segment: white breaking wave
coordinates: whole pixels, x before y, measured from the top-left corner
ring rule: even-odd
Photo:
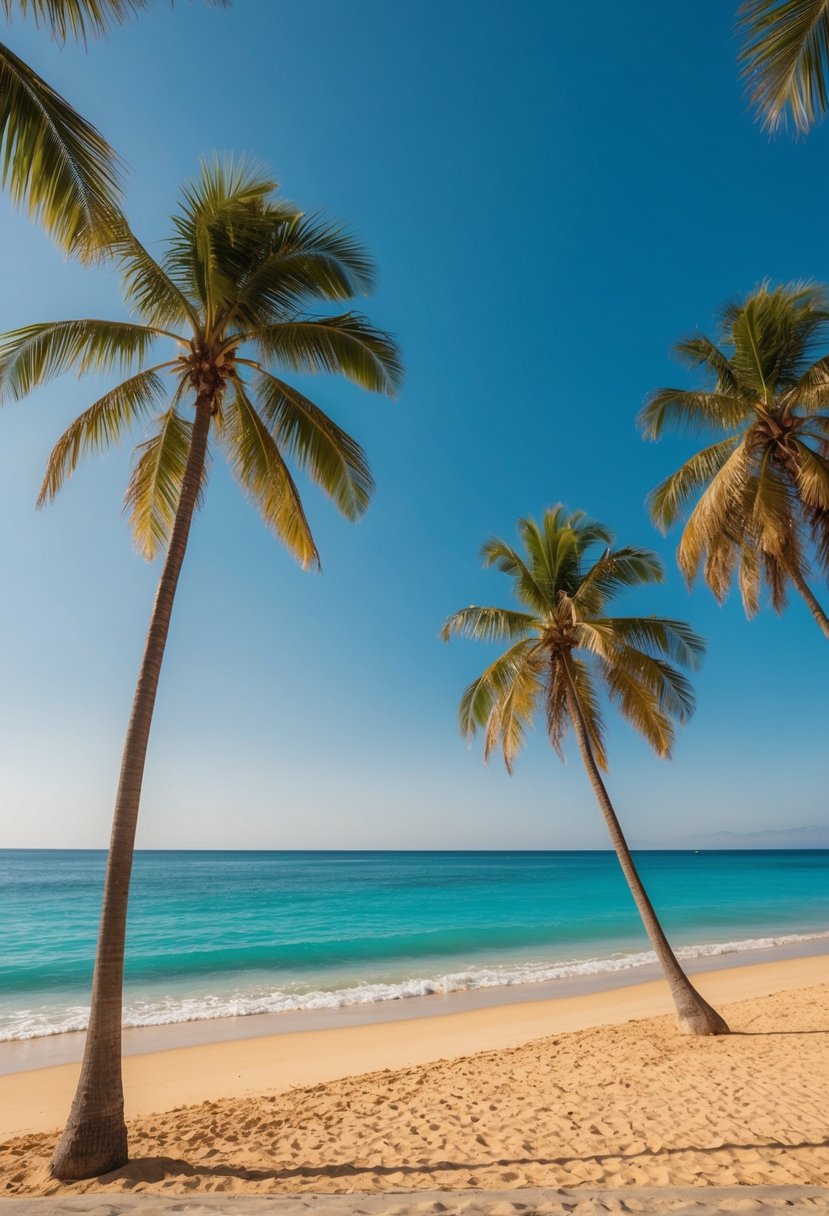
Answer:
[[[540,983],[625,971],[657,963],[652,950],[556,963],[546,962],[525,962],[469,969],[433,977],[415,977],[394,983],[361,983],[348,987],[290,992],[274,989],[188,997],[169,996],[151,1000],[135,1000],[124,1007],[123,1025],[130,1027],[152,1026],[241,1016],[321,1009],[332,1009],[478,989]],[[87,1029],[89,1005],[19,1010],[10,1014],[0,1014],[0,1041],[25,1040]],[[693,945],[676,949],[678,959],[690,960],[784,946],[829,938],[829,931]]]

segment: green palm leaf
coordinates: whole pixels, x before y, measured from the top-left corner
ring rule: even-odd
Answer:
[[[593,756],[600,769],[608,772],[609,765],[605,740],[605,728],[596,684],[587,663],[571,654],[564,657],[558,665],[558,679],[569,677],[572,684],[585,727]],[[569,724],[569,713],[563,712],[566,701],[562,691],[548,699],[547,712],[548,733],[556,751],[563,757],[563,731]],[[558,711],[558,700],[562,700],[562,713]]]
[[[259,368],[256,396],[256,405],[261,417],[271,431],[280,450],[304,469],[335,503],[345,517],[352,520],[360,518],[367,509],[374,484],[365,454],[360,446],[311,401],[282,380]]]
[[[0,183],[9,190],[13,203],[26,209],[66,251],[88,257],[96,255],[111,237],[117,220],[121,191],[121,163],[101,134],[75,111],[73,107],[7,47],[0,43],[0,153],[2,160]]]
[[[491,538],[482,545],[481,556],[485,567],[494,566],[502,572],[515,578],[517,598],[535,613],[541,616],[545,615],[550,606],[549,596],[543,591],[523,559],[514,548],[499,538]]]
[[[304,512],[299,494],[271,433],[251,402],[241,384],[237,383],[233,394],[225,409],[220,439],[232,471],[266,523],[304,568],[320,567],[319,555]]]
[[[726,353],[705,335],[693,334],[679,340],[674,347],[674,353],[682,363],[693,369],[705,369],[714,375],[715,390],[718,394],[731,395],[740,391],[739,384]]]
[[[784,125],[789,114],[797,131],[805,132],[825,115],[827,107],[827,66],[829,62],[829,0],[745,0],[739,11],[739,25],[744,38],[740,59],[749,97],[767,129],[775,130]]]
[[[578,628],[579,643],[610,662],[619,647],[632,648],[657,656],[663,656],[691,669],[697,669],[705,651],[705,642],[686,622],[658,617],[628,617],[600,618],[591,616],[589,620],[581,621]]]
[[[129,511],[134,540],[137,548],[147,560],[151,560],[168,545],[176,516],[192,433],[192,423],[180,416],[174,404],[157,419],[158,428],[155,434],[136,449],[137,457],[125,496],[125,506]]]
[[[363,388],[393,397],[397,394],[402,380],[402,366],[397,346],[385,332],[375,329],[363,316],[353,313],[324,318],[289,320],[264,328],[251,335],[264,359],[275,358],[288,367],[298,372],[340,374]]]
[[[71,370],[76,370],[79,376],[87,372],[102,372],[114,369],[129,370],[134,363],[145,358],[161,331],[137,324],[86,319],[34,324],[0,336],[0,398],[22,398],[54,377]]]
[[[56,444],[49,458],[46,472],[37,503],[38,507],[53,499],[76,467],[81,456],[88,453],[101,451],[120,442],[129,429],[139,420],[161,406],[165,396],[164,385],[157,373],[166,365],[156,365],[123,382],[103,396],[73,422]]]
[[[79,41],[85,42],[90,36],[106,35],[113,26],[121,24],[148,7],[148,0],[0,0],[0,9],[9,21],[17,9],[23,18],[32,17],[37,27],[43,26],[52,37],[62,42],[70,36]]]
[[[659,440],[667,426],[694,431],[707,428],[733,429],[751,415],[751,404],[739,396],[713,392],[709,393],[669,388],[664,388],[653,393],[639,416],[639,424],[645,438]]]
[[[200,321],[196,307],[137,239],[124,221],[119,224],[109,250],[120,265],[124,295],[129,299],[134,309],[149,325],[168,330],[173,326],[200,328]]]
[[[648,502],[653,520],[663,533],[674,523],[696,491],[710,483],[716,476],[733,453],[738,440],[731,437],[698,452],[650,494]]]
[[[522,663],[518,665],[507,691],[494,705],[486,724],[484,756],[486,762],[495,748],[500,744],[507,772],[512,774],[515,760],[525,744],[527,733],[531,727],[539,699],[543,692],[543,661],[537,653],[531,651]]]
[[[652,551],[631,547],[619,549],[606,551],[581,577],[573,594],[573,600],[579,609],[592,614],[601,613],[606,602],[625,589],[664,581],[663,564]]]
[[[522,640],[496,659],[482,674],[465,689],[459,705],[459,721],[462,733],[469,739],[480,729],[486,727],[492,712],[509,692],[515,680],[534,654],[536,643],[531,640]]]
[[[281,223],[270,226],[264,238],[258,241],[250,272],[240,282],[232,316],[243,328],[254,331],[293,316],[312,300],[344,300],[356,295],[368,293],[374,286],[375,272],[373,261],[360,243],[339,227],[324,222],[318,217],[307,218],[298,213],[291,213]]]
[[[606,667],[604,672],[605,682],[611,699],[631,726],[642,735],[660,758],[669,758],[672,752],[675,735],[670,718],[655,696],[650,683],[640,679],[635,671],[626,666],[615,663]]]
[[[540,622],[530,615],[501,608],[470,606],[455,613],[447,619],[441,631],[441,637],[446,640],[455,635],[487,642],[506,640],[512,641],[525,638],[540,627]]]

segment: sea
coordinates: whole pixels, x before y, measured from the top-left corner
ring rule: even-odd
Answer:
[[[612,975],[644,976],[655,961],[612,852],[362,852],[140,851],[135,856],[128,927],[124,1019],[126,1026],[154,1026],[267,1013],[380,1005],[435,994],[489,989],[494,999],[516,985],[546,985],[547,994],[574,977],[592,977],[598,986]],[[829,850],[752,851],[643,851],[635,855],[640,872],[672,943],[689,966],[726,955],[759,962],[785,947],[791,953],[817,953],[824,938],[829,953]],[[103,851],[0,850],[0,1042],[54,1036],[85,1029],[106,855]]]

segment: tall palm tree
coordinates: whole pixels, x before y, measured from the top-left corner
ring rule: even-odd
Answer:
[[[100,132],[4,43],[0,43],[0,142],[2,149],[0,184],[8,189],[15,204],[25,207],[63,249],[86,258],[99,254],[106,246],[119,217],[122,163]],[[0,11],[10,23],[15,14],[31,19],[59,43],[71,38],[85,43],[90,36],[100,36],[149,6],[150,0],[0,0]],[[229,0],[210,0],[223,6]]]
[[[666,531],[696,494],[701,493],[685,524],[678,551],[679,566],[690,584],[703,561],[705,581],[722,602],[736,572],[747,616],[757,613],[764,578],[777,612],[785,607],[787,585],[792,583],[807,604],[819,628],[829,638],[829,619],[806,580],[809,570],[809,530],[814,541],[814,556],[823,571],[829,569],[829,356],[822,354],[829,340],[829,296],[823,287],[793,284],[770,289],[766,283],[744,300],[727,305],[722,313],[721,344],[696,334],[678,342],[674,351],[692,368],[702,372],[706,383],[696,389],[663,388],[652,394],[639,418],[646,438],[659,439],[667,426],[728,434],[692,457],[654,491],[650,500],[653,519]]]
[[[804,133],[825,116],[829,102],[829,0],[746,0],[739,8],[738,23],[743,40],[739,58],[749,98],[767,130],[774,131],[784,126],[790,116],[797,132]]]
[[[319,566],[318,554],[287,460],[307,472],[349,520],[364,513],[374,486],[363,450],[316,405],[275,373],[278,363],[293,371],[337,373],[369,390],[394,396],[403,374],[393,339],[353,311],[315,317],[306,311],[318,301],[344,300],[371,289],[374,267],[365,249],[345,232],[274,197],[276,183],[263,171],[242,161],[216,161],[202,166],[201,177],[185,186],[166,249],[157,262],[126,227],[117,246],[125,298],[137,321],[73,320],[34,324],[0,337],[0,391],[18,399],[59,373],[129,369],[131,373],[72,422],[51,453],[39,502],[52,500],[84,454],[115,444],[135,425],[149,423],[149,436],[140,445],[126,496],[136,543],[147,556],[166,550],[126,737],[114,815],[85,1053],[75,1101],[51,1166],[61,1180],[99,1175],[126,1162],[128,1153],[120,1061],[122,982],[128,888],[146,752],[163,654],[192,519],[206,485],[210,437],[266,523],[304,567]],[[150,363],[150,350],[161,341],[173,345],[168,357]]]
[[[494,566],[512,579],[514,595],[524,610],[470,606],[449,617],[442,630],[444,641],[453,635],[511,644],[464,692],[459,707],[460,730],[469,738],[483,729],[485,761],[499,744],[509,773],[535,716],[543,707],[549,740],[562,760],[565,736],[571,726],[624,876],[671,991],[680,1027],[686,1033],[705,1035],[729,1033],[724,1019],[695,991],[673,952],[642,883],[601,775],[608,767],[599,686],[661,758],[670,756],[674,739],[673,718],[684,724],[694,710],[691,686],[674,664],[696,667],[705,645],[684,622],[653,617],[612,617],[605,614],[614,597],[625,589],[662,581],[662,565],[651,551],[629,547],[613,549],[613,536],[604,525],[558,506],[547,510],[540,525],[530,519],[518,520],[524,553],[499,538],[489,539],[481,549],[485,567]]]

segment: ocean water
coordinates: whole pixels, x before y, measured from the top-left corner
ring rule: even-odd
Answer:
[[[284,1010],[335,1007],[466,989],[547,981],[642,967],[654,959],[612,852],[138,852],[135,859],[128,931],[124,1021],[128,1025],[151,1025]],[[85,1028],[105,859],[104,852],[0,850],[0,1040],[27,1039]],[[770,947],[829,938],[829,850],[734,852],[644,852],[636,855],[640,870],[672,943],[685,960],[748,950],[759,960]]]

